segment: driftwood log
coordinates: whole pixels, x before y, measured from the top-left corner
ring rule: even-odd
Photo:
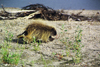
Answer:
[[[83,10],[80,12],[76,14],[72,13],[71,15],[65,14],[60,11],[53,10],[52,8],[44,6],[45,5],[39,4],[33,4],[26,6],[21,9],[23,10],[17,11],[6,11],[4,7],[3,8],[3,4],[2,7],[3,11],[0,11],[0,19],[16,19],[20,17],[22,17],[28,19],[34,19],[41,18],[42,19],[55,21],[60,20],[67,20],[71,18],[72,19],[76,21],[87,21],[85,20],[90,21],[92,21],[97,20],[95,21],[100,21],[100,18],[96,17],[88,17],[80,15],[81,14]]]
[[[31,14],[32,13],[36,12],[36,10],[26,10],[14,11],[6,11],[2,5],[3,11],[0,11],[0,18],[5,19],[15,19],[19,17],[24,17],[26,15],[27,16]]]

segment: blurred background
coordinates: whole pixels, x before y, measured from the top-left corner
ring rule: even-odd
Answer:
[[[41,4],[45,4],[44,5],[52,8],[56,10],[60,9],[73,10],[79,10],[83,9],[88,10],[100,10],[100,0],[0,0],[0,7],[1,9],[1,4],[3,4],[5,8],[6,7],[16,7],[21,8],[28,5],[33,4],[37,4],[37,3]]]

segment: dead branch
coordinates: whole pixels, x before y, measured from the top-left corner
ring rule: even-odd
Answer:
[[[29,19],[33,17],[37,14],[40,14],[42,12],[38,11],[36,12],[35,12],[29,15],[24,17],[25,19]]]
[[[12,11],[6,11],[3,6],[2,4],[2,9],[4,10],[0,12],[1,19],[15,19],[19,17],[22,17],[27,16],[32,13],[37,12],[34,10],[24,10]]]
[[[2,8],[5,13],[10,13],[8,12],[4,9],[4,8],[3,4],[1,4]]]

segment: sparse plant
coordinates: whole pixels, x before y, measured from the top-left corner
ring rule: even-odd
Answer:
[[[0,49],[2,50],[2,56],[3,54],[2,59],[3,63],[12,64],[17,65],[20,59],[20,55],[15,53],[10,52],[5,48]]]
[[[9,33],[5,28],[5,36],[6,34],[5,39],[8,43],[9,40],[11,43],[13,36],[13,35],[10,31]]]
[[[21,62],[20,62],[22,66],[23,67],[25,67],[25,60],[24,62],[21,58]]]
[[[13,34],[12,33],[7,31],[6,29],[5,31],[5,39],[3,44],[2,45],[1,49],[0,50],[1,50],[2,58],[1,59],[3,63],[11,64],[16,65],[17,65],[20,59],[20,54],[12,52],[10,52],[10,48],[12,48],[10,41],[11,43],[13,36]]]
[[[81,48],[83,47],[81,43],[82,35],[82,31],[78,26],[77,29],[75,32],[76,33],[75,40],[73,46],[73,50],[74,48],[73,52],[76,52],[75,57],[74,59],[73,57],[73,59],[75,63],[79,63],[81,59]]]
[[[37,51],[41,50],[40,49],[39,44],[40,46],[41,42],[39,39],[39,42],[36,42],[36,38],[34,36],[33,42],[34,40],[33,44],[34,43],[33,47],[34,45],[34,50]]]
[[[35,62],[35,61],[33,60],[30,62],[33,67]]]
[[[71,53],[71,48],[75,54],[76,55],[72,57],[72,59],[74,62],[75,63],[79,63],[81,59],[81,48],[83,47],[81,43],[82,33],[82,31],[78,26],[77,29],[75,32],[75,40],[73,42],[69,40],[69,38],[68,37],[64,38],[63,37],[60,41],[65,45],[66,45],[66,56],[67,54],[68,58]],[[66,30],[64,30],[64,25],[62,25],[62,31],[64,31],[60,33],[62,33],[62,35],[66,32],[68,31]]]
[[[40,49],[39,45],[34,45],[34,49],[35,51],[39,51]]]
[[[44,67],[47,67],[47,65],[46,61],[41,54],[41,58],[44,64]]]
[[[8,34],[8,37],[6,37],[7,41],[10,41],[11,43],[13,36],[13,35],[10,31]]]

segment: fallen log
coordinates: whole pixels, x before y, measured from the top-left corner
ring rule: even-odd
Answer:
[[[32,13],[37,12],[34,10],[22,10],[18,11],[1,11],[0,14],[0,18],[5,19],[15,19],[19,17],[22,17],[27,16]]]

